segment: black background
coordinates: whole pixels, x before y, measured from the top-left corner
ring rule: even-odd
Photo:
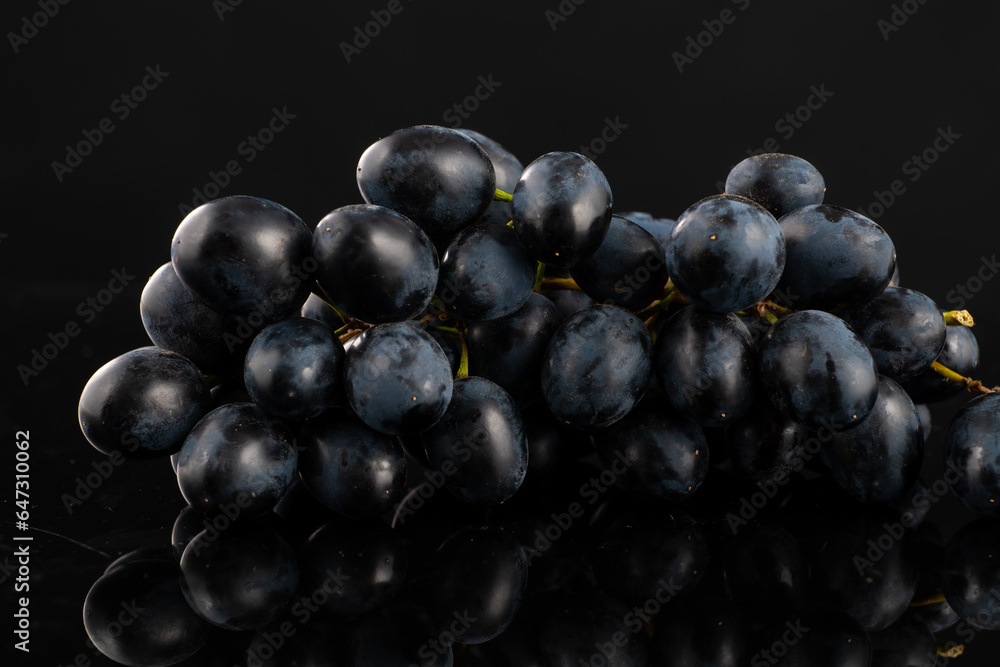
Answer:
[[[499,82],[462,125],[486,133],[527,162],[550,150],[579,150],[601,135],[609,118],[624,129],[595,156],[611,183],[617,210],[644,210],[670,218],[717,189],[731,166],[773,137],[777,150],[805,157],[826,176],[828,202],[873,213],[874,194],[901,179],[907,190],[877,219],[894,238],[904,283],[949,306],[948,292],[967,282],[1000,247],[993,188],[996,179],[998,64],[995,29],[1000,7],[986,3],[906,2],[913,15],[886,36],[877,22],[890,19],[892,4],[884,1],[792,2],[562,2],[574,11],[553,27],[545,11],[559,12],[559,1],[488,3],[400,0],[401,11],[348,64],[341,47],[388,2],[270,3],[248,0],[221,13],[222,2],[77,2],[67,3],[15,52],[7,36],[0,48],[5,96],[4,203],[0,224],[0,272],[3,288],[2,523],[3,558],[10,556],[13,513],[14,432],[30,429],[33,555],[31,580],[32,652],[28,664],[68,664],[81,652],[92,658],[79,616],[86,590],[111,559],[135,547],[168,543],[171,523],[183,504],[167,462],[127,463],[69,513],[63,499],[103,456],[87,445],[76,422],[76,400],[89,375],[110,358],[148,343],[137,310],[145,279],[169,258],[169,240],[193,196],[233,159],[242,169],[219,194],[251,194],[280,202],[312,225],[333,208],[361,201],[352,172],[364,148],[397,128],[423,123],[454,125],[449,110],[475,93],[480,77]],[[1000,287],[990,281],[965,305],[976,315],[984,381],[1000,383]],[[81,331],[26,387],[17,369],[71,321]],[[116,126],[76,168],[58,178],[52,166],[107,117]],[[960,137],[915,182],[902,166],[948,128]],[[123,269],[136,278],[88,323],[77,307]],[[726,9],[735,17],[680,73],[673,57]],[[250,163],[237,147],[268,124],[276,108],[295,116]],[[122,120],[113,101],[142,82],[147,66],[170,73]],[[938,434],[927,446],[926,480],[938,479],[941,434],[960,399],[933,409]],[[832,93],[790,137],[775,125],[809,100],[813,86]],[[946,536],[973,518],[951,497],[937,505],[931,518]],[[984,632],[970,645],[961,665],[995,665],[1000,639]],[[0,30],[17,33],[40,6],[21,0],[4,4]],[[11,654],[13,621],[5,608],[0,621],[5,653]],[[4,600],[12,599],[12,580],[2,583]]]

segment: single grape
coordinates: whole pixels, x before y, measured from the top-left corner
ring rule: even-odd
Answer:
[[[441,348],[428,333],[409,322],[380,324],[367,330],[355,339],[355,344],[348,348],[345,381],[349,403],[357,415],[371,428],[390,435],[412,435],[425,430],[437,422],[445,412],[451,399],[453,382],[450,364]]]
[[[796,156],[779,153],[765,153],[748,157],[733,167],[726,180],[726,194],[742,196],[758,203],[777,219],[791,211],[802,207],[822,203],[825,192],[825,183],[821,174],[812,164]]]
[[[363,519],[377,517],[391,510],[404,496],[407,466],[405,455],[397,438],[371,429],[354,415],[332,410],[308,422],[300,432],[297,441],[300,448],[299,461],[299,474],[307,489],[326,506],[341,515]]]
[[[309,231],[300,218],[287,209],[271,201],[247,196],[231,196],[212,201],[195,209],[185,217],[176,230],[171,247],[171,260],[178,277],[187,289],[212,309],[269,322],[281,320],[300,309],[312,288],[312,272],[315,268]]]
[[[904,381],[929,368],[944,346],[946,337],[946,327],[942,314],[933,300],[923,294],[906,288],[887,287],[882,293],[862,308],[845,311],[841,316],[869,347],[880,373],[898,381]]]
[[[233,316],[212,310],[185,288],[178,278],[172,264],[168,262],[160,267],[150,278],[143,290],[140,302],[140,313],[143,325],[153,344],[159,348],[176,352],[187,358],[205,373],[226,375],[237,371],[242,365],[244,357],[252,339],[259,331],[259,327],[253,327]]]
[[[553,152],[539,157],[525,168],[513,192],[512,208],[514,227],[522,243],[534,259],[556,267],[572,267],[596,252],[608,231],[612,212],[612,193],[604,173],[591,160],[577,153]]]
[[[944,594],[949,605],[966,624],[980,630],[1000,630],[1000,555],[1000,545],[995,522],[989,519],[978,519],[959,530],[948,543],[944,570],[943,583]]]
[[[325,324],[314,319],[299,317],[269,325],[254,340],[247,354],[244,375],[247,389],[254,402],[270,414],[280,418],[297,421],[315,417],[344,399],[343,383],[344,349],[339,340]]]
[[[427,307],[437,285],[439,265],[438,255],[427,235],[409,219],[388,208],[372,205],[351,205],[336,209],[318,222],[313,235],[313,252],[318,263],[317,280],[334,305],[358,319],[372,324],[406,320],[416,316]]]
[[[893,275],[896,253],[891,239],[879,225],[864,216],[844,208],[823,204],[806,206],[786,214],[778,221],[785,239],[787,254],[784,272],[775,289],[774,299],[782,305],[801,310],[810,309],[834,311],[847,307],[863,306],[881,293],[888,285]]]
[[[88,381],[81,394],[78,406],[78,417],[82,432],[91,445],[103,453],[141,459],[169,456],[179,450],[189,432],[210,409],[211,396],[208,384],[197,367],[184,357],[176,353],[152,347],[143,347],[119,356],[102,366]]]
[[[579,311],[566,320],[552,336],[543,359],[541,381],[543,397],[555,416],[565,424],[582,429],[592,429],[606,427],[625,416],[638,402],[645,390],[651,374],[652,341],[644,325],[634,314],[615,306],[595,305]]]
[[[866,345],[844,322],[835,316],[821,311],[799,311],[783,318],[773,325],[760,345],[760,373],[763,384],[771,400],[784,414],[811,427],[828,426],[838,432],[863,419],[874,406],[878,393],[878,375],[876,365]]]
[[[597,301],[635,311],[642,309],[660,297],[668,278],[665,263],[665,254],[662,246],[653,236],[638,225],[618,216],[612,216],[608,231],[597,251],[571,268],[571,275],[584,292]]]
[[[494,198],[496,187],[495,168],[483,148],[467,135],[449,128],[429,125],[421,125],[398,130],[373,144],[362,154],[357,167],[357,183],[366,203],[387,207],[407,217],[431,236],[450,235],[483,217]]]
[[[956,497],[971,511],[979,515],[991,518],[1000,518],[1000,394],[994,393],[980,396],[966,403],[954,416],[947,432],[944,447],[945,477]]]
[[[528,463],[528,445],[520,413],[511,396],[496,384],[484,378],[470,376],[455,380],[450,403],[440,420],[419,436],[431,468],[444,474],[446,487],[464,501],[479,505],[498,505],[512,497],[524,480]]]
[[[459,232],[449,245],[441,261],[437,292],[448,313],[461,320],[468,321],[491,320],[511,314],[524,304],[532,292],[536,267],[518,240],[514,230],[506,226],[487,222],[473,223]]]
[[[658,333],[653,358],[656,375],[670,405],[676,410],[704,426],[724,426],[737,420],[748,411],[755,397],[758,381],[757,359],[749,330],[734,313],[721,314],[688,306],[672,316]]]
[[[258,517],[270,511],[282,497],[291,485],[297,469],[298,457],[288,428],[269,417],[256,404],[234,403],[217,408],[208,414],[193,428],[185,441],[178,458],[177,477],[181,492],[187,502],[207,515],[214,515],[229,507],[240,519]]]
[[[785,244],[780,226],[763,207],[745,198],[729,195],[718,195],[703,199],[687,209],[678,220],[671,233],[666,250],[667,271],[677,288],[690,302],[707,310],[723,313],[747,309],[766,297],[777,285],[785,264]]]
[[[860,502],[890,504],[900,499],[917,479],[923,459],[924,441],[917,412],[910,398],[897,383],[881,375],[878,386],[878,397],[871,411],[866,417],[846,431],[834,433],[820,453],[833,478]]]

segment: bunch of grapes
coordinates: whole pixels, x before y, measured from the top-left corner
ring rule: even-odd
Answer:
[[[526,166],[494,140],[472,131],[416,125],[372,143],[355,172],[363,203],[337,208],[310,229],[295,213],[271,201],[241,195],[210,201],[183,218],[172,240],[171,259],[151,276],[141,296],[140,315],[153,345],[128,352],[99,368],[82,391],[78,415],[85,438],[101,452],[140,459],[170,457],[185,502],[169,548],[140,550],[114,562],[84,603],[86,628],[98,649],[125,665],[209,664],[205,645],[235,646],[245,664],[454,665],[839,665],[918,664],[958,649],[938,647],[933,635],[963,622],[975,631],[1000,628],[1000,563],[994,523],[972,524],[946,548],[923,520],[931,491],[919,478],[931,404],[968,390],[980,393],[956,414],[945,439],[947,485],[968,509],[988,519],[1000,518],[1000,396],[974,379],[980,353],[967,311],[942,312],[930,297],[900,285],[893,242],[879,225],[857,212],[825,203],[825,181],[813,164],[787,154],[746,158],[729,173],[725,194],[702,198],[675,220],[639,213],[614,214],[611,186],[594,161],[573,152],[546,153]],[[133,624],[115,624],[121,599],[138,599],[144,612]]]

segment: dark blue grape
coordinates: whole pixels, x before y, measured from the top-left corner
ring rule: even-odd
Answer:
[[[468,321],[492,320],[512,313],[522,306],[532,292],[536,266],[519,242],[513,228],[488,222],[479,222],[464,228],[451,242],[442,258],[437,293],[448,313],[461,320]]]
[[[612,196],[609,184],[603,173],[591,160],[577,153],[553,152],[539,157],[525,168],[513,192],[512,208],[514,227],[522,243],[534,259],[556,267],[571,267],[596,252],[609,228],[612,211]]]
[[[388,208],[371,205],[352,205],[336,209],[320,221],[313,234],[313,249],[318,265],[316,279],[334,305],[368,324],[408,320],[427,308],[437,284],[439,263],[437,253],[427,235],[409,219]]]
[[[582,429],[593,429],[606,427],[625,416],[641,398],[648,384],[652,368],[651,362],[652,340],[643,323],[633,314],[615,306],[595,305],[579,311],[566,320],[552,336],[543,360],[541,379],[542,392],[546,402],[556,417],[565,424]]]
[[[618,215],[633,222],[648,232],[660,243],[662,248],[665,250],[667,246],[670,234],[677,221],[667,218],[657,218],[650,214],[645,212],[626,212]]]
[[[300,309],[312,288],[311,274],[315,267],[309,230],[298,216],[274,202],[247,196],[232,196],[212,201],[197,208],[187,215],[178,227],[172,241],[171,260],[178,277],[187,289],[214,310],[248,316],[252,314],[266,322],[280,321]]]
[[[343,399],[343,371],[345,354],[342,344],[326,325],[310,318],[299,317],[269,325],[254,340],[247,354],[244,375],[247,389],[254,402],[267,412],[279,418],[298,421],[317,416]]]
[[[357,415],[369,426],[380,432],[392,435],[411,435],[426,430],[439,420],[447,408],[452,396],[452,373],[448,360],[441,348],[428,333],[411,323],[404,322],[378,325],[369,329],[355,339],[347,352],[345,383],[349,403]]]
[[[414,222],[430,236],[451,235],[482,217],[494,199],[496,187],[496,175],[494,167],[483,148],[470,137],[455,130],[438,126],[422,125],[399,130],[371,145],[361,156],[357,170],[357,182],[362,195],[367,203],[391,208]]]
[[[935,360],[944,366],[966,377],[971,377],[975,375],[979,365],[980,357],[979,345],[971,328],[963,326],[947,326],[944,345]],[[932,369],[927,369],[902,382],[902,386],[915,402],[927,403],[943,401],[959,394],[965,389],[962,385],[943,377]]]
[[[782,216],[779,224],[785,238],[787,254],[784,272],[775,290],[775,299],[783,305],[801,310],[808,309],[835,311],[846,307],[861,306],[878,296],[888,285],[893,275],[896,257],[895,248],[890,238],[879,225],[862,215],[841,207],[826,205],[811,205]]]
[[[653,360],[656,375],[670,405],[676,410],[704,426],[724,426],[742,417],[750,407],[754,399],[758,381],[757,359],[749,331],[736,314],[721,314],[690,307],[681,310],[670,318],[658,333]]]
[[[823,177],[813,165],[799,157],[780,153],[766,153],[748,157],[733,167],[726,180],[726,194],[746,197],[761,205],[777,219],[791,211],[802,207],[822,203],[826,187]]]
[[[500,387],[486,378],[469,376],[455,380],[449,406],[439,421],[420,436],[431,468],[444,474],[446,487],[464,501],[479,505],[497,505],[511,498],[524,480],[528,463],[528,445],[520,413],[512,398]]]
[[[180,491],[189,504],[210,515],[235,506],[240,520],[260,516],[270,511],[288,490],[295,476],[298,458],[289,429],[268,417],[256,404],[232,403],[215,409],[199,421],[185,441],[178,458],[177,475]]]
[[[872,356],[862,340],[839,318],[821,311],[801,311],[784,317],[773,325],[763,341],[759,351],[761,378],[771,400],[786,415],[811,427],[827,426],[839,431],[864,418],[875,403],[878,393],[878,373]]]
[[[880,373],[898,381],[905,380],[929,368],[944,346],[946,335],[946,326],[941,312],[933,300],[921,293],[905,288],[887,287],[882,293],[862,308],[846,311],[842,316],[869,347]]]
[[[653,236],[638,225],[618,216],[612,216],[608,231],[597,251],[573,267],[570,274],[585,293],[599,302],[619,306],[634,311],[642,309],[660,297],[668,278],[663,247]]]
[[[307,489],[326,506],[341,515],[358,518],[374,518],[391,510],[402,498],[405,492],[406,470],[406,459],[398,438],[373,430],[352,414],[331,410],[306,424],[299,434],[299,473]]]
[[[765,298],[777,285],[785,263],[785,245],[780,226],[763,207],[747,199],[729,195],[718,195],[703,199],[690,207],[679,218],[671,233],[666,250],[667,271],[679,291],[692,303],[710,311],[723,313],[744,310]]]
[[[182,595],[180,571],[175,560],[143,559],[119,562],[94,583],[87,595],[83,610],[84,625],[91,642],[100,652],[121,664],[154,666],[175,664],[195,654],[210,637],[211,626],[193,612]]]
[[[511,395],[519,406],[524,406],[538,398],[541,390],[540,379],[540,370],[546,347],[561,321],[556,307],[542,295],[533,292],[521,308],[506,316],[485,322],[470,322],[466,332],[466,341],[468,353],[469,374],[484,377],[496,383]]]
[[[912,401],[897,383],[883,375],[879,381],[878,397],[870,413],[861,421],[845,431],[834,433],[821,450],[822,459],[829,469],[832,477],[860,502],[890,504],[901,498],[917,479],[923,458],[923,436],[920,430],[920,421]]]
[[[943,590],[948,604],[966,624],[980,630],[1000,630],[1000,535],[995,522],[988,519],[980,519],[963,527],[948,543],[943,572]]]
[[[140,313],[144,327],[152,342],[159,348],[176,352],[189,359],[203,372],[213,374],[228,374],[239,370],[251,339],[260,329],[251,328],[244,321],[243,326],[251,330],[249,337],[240,335],[240,320],[234,316],[217,312],[207,306],[187,290],[177,277],[172,264],[168,262],[159,268],[149,280],[143,290],[140,302]]]
[[[662,395],[651,393],[619,421],[594,433],[593,437],[600,459],[616,473],[619,486],[637,497],[671,501],[681,500],[696,492],[708,473],[709,455],[704,433],[698,424],[664,406],[665,401]]]
[[[1000,394],[995,393],[977,397],[963,406],[953,418],[947,433],[944,446],[945,478],[951,486],[952,491],[965,506],[974,513],[991,518],[1000,518]]]
[[[495,169],[496,181],[496,188],[507,193],[512,193],[524,168],[522,163],[510,152],[494,140],[476,131],[463,128],[455,128],[460,132],[468,136],[478,143],[488,156]],[[482,219],[485,222],[496,222],[505,224],[512,220],[511,202],[493,201]]]
[[[91,445],[103,453],[141,459],[166,457],[178,451],[190,431],[211,407],[211,396],[208,384],[194,364],[179,354],[152,347],[143,347],[117,357],[100,368],[88,381],[81,394],[78,409],[79,422],[83,433]]]
[[[262,523],[251,521],[238,528],[233,526],[220,534],[205,530],[188,543],[181,558],[182,584],[184,595],[191,606],[201,617],[213,624],[228,630],[250,630],[261,626],[278,616],[291,601],[299,580],[299,568],[295,552],[285,539],[273,529]]]

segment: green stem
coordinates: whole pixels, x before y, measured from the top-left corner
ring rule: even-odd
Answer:
[[[545,269],[545,264],[539,261],[536,270],[535,280],[533,286],[533,291],[537,292],[541,291],[544,277]]]
[[[656,303],[636,313],[637,317],[644,321],[649,319],[665,309],[679,297],[679,292],[675,289],[668,292],[665,297]]]
[[[996,393],[1000,393],[1000,387],[995,387],[991,388],[984,386],[982,382],[971,378],[965,377],[940,363],[934,360],[931,367],[934,371],[943,377],[951,381],[964,385],[967,390],[985,394]]]
[[[974,320],[968,310],[954,310],[950,311],[942,312],[946,326],[965,326],[970,327],[974,326]]]
[[[461,336],[462,332],[458,329],[454,327],[443,326],[431,325],[436,329],[441,332],[457,336]]]
[[[458,331],[461,344],[461,357],[460,366],[457,373],[457,377],[461,378],[463,377],[467,377],[469,373],[469,365],[468,350],[464,334]]]
[[[540,286],[541,289],[556,290],[567,290],[582,291],[576,281],[571,278],[547,278],[543,277]]]
[[[497,189],[495,192],[494,201],[507,202],[511,202],[513,198],[512,195],[501,190]]]

